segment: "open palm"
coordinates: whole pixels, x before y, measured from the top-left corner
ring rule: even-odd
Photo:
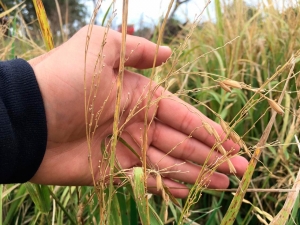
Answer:
[[[97,180],[100,176],[98,166],[103,157],[100,148],[101,143],[112,133],[116,98],[116,79],[118,72],[121,44],[121,34],[112,30],[108,32],[107,40],[100,58],[103,62],[97,63],[105,29],[94,25],[90,38],[87,54],[85,54],[87,34],[87,27],[83,28],[64,44],[44,55],[29,61],[34,69],[43,97],[46,112],[48,132],[47,148],[42,164],[31,181],[43,184],[74,185],[93,185],[88,159],[88,148],[86,135],[84,81],[86,83],[89,91],[92,84],[95,73],[100,72],[100,80],[92,110],[96,112],[102,110],[91,146],[92,151],[91,156],[94,174]],[[203,115],[194,108],[163,89],[159,87],[154,89],[152,101],[158,103],[151,106],[147,115],[149,126],[147,133],[147,156],[156,169],[164,171],[163,176],[166,185],[179,188],[185,186],[177,181],[191,183],[195,182],[201,168],[215,142],[215,138],[206,131],[202,125],[204,121],[214,127],[221,137],[225,136],[220,126]],[[137,153],[141,153],[145,116],[145,108],[150,79],[127,70],[124,73],[123,88],[120,108],[121,112],[120,125],[123,129],[121,136]],[[127,35],[126,50],[126,66],[142,69],[152,67],[154,58],[156,45],[142,38]],[[141,164],[140,159],[134,154],[122,143],[117,144],[117,158],[122,168],[128,169]],[[224,174],[229,174],[229,165],[225,162],[218,167],[218,171],[209,178],[209,186],[215,188],[226,188],[229,184],[229,178]],[[231,160],[239,177],[243,174],[248,164],[246,159],[240,156],[233,156]],[[162,63],[171,55],[171,50],[166,47],[160,47],[157,57],[157,66]],[[228,140],[223,143],[225,149],[235,155],[239,150],[239,146]],[[171,189],[173,194],[177,197],[184,197],[188,193],[186,189]],[[212,163],[222,156],[219,152],[214,152],[208,163]],[[129,121],[126,120],[132,112],[136,112]],[[150,179],[149,186],[155,186],[155,182]],[[84,71],[86,75],[84,80]]]

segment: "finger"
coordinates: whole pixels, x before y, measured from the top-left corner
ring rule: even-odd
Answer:
[[[193,184],[195,183],[200,172],[202,167],[186,161],[172,157],[173,156],[168,155],[154,147],[150,146],[147,151],[147,163],[150,170],[159,171],[162,177],[180,181]],[[227,188],[229,184],[229,180],[226,175],[215,172],[205,171],[201,179],[202,181],[202,185],[206,185],[212,188]],[[133,155],[131,157],[127,157],[131,154],[128,154],[130,150],[124,145],[118,142],[117,153],[117,157],[120,164],[123,169],[130,168],[134,165],[137,166],[137,165],[141,166],[141,162],[139,158]],[[137,153],[140,153],[139,148],[137,144],[134,140],[133,136],[125,132],[121,135],[126,141],[133,149],[137,150]],[[175,195],[186,195],[185,191],[180,189],[172,193]],[[179,188],[172,182],[174,189]],[[148,187],[156,187],[156,184],[152,184]],[[153,190],[151,191],[155,193],[159,193]]]
[[[125,66],[132,67],[140,69],[151,68],[155,59],[155,66],[159,66],[169,58],[171,54],[171,49],[166,46],[159,46],[158,50],[156,44],[144,38],[135,36],[127,35],[126,40],[126,47],[125,60],[126,58]],[[114,64],[114,68],[118,68],[120,63],[120,52],[118,51],[115,56],[116,60]],[[121,46],[119,49],[121,52],[122,38],[120,33],[116,33],[117,41],[117,45]],[[110,32],[115,32],[114,30]]]
[[[81,45],[77,43],[77,45],[82,46],[86,48],[93,53],[91,55],[97,56],[103,47],[103,58],[105,55],[105,63],[108,65],[113,66],[115,69],[119,67],[120,61],[120,57],[122,42],[122,33],[112,30],[108,30],[103,27],[94,25],[92,29],[87,25],[74,35],[71,39],[76,40],[80,39]],[[138,68],[139,69],[151,68],[153,66],[155,55],[157,55],[156,60],[155,66],[161,65],[171,54],[171,49],[168,47],[160,46],[157,53],[156,52],[157,45],[154,43],[144,38],[135,36],[127,35],[126,38],[125,66]],[[88,36],[88,46],[86,43],[87,38]]]
[[[229,185],[229,180],[227,176],[223,174],[211,171],[213,170],[203,169],[202,167],[186,161],[169,156],[155,148],[151,146],[147,151],[147,155],[152,164],[158,167],[158,169],[163,177],[169,178],[187,183],[194,184],[197,180],[200,172],[201,174],[200,181],[199,185],[206,186],[213,188],[227,188]]]
[[[211,152],[212,146],[208,146],[202,142],[194,138],[180,132],[176,130],[157,121],[156,120],[155,127],[153,134],[153,139],[150,145],[152,145],[166,154],[168,154],[173,157],[194,162],[203,165],[206,160],[208,164],[215,164],[218,160],[220,164],[217,169],[221,173],[229,174],[231,170],[228,163],[227,159],[229,158],[236,170],[236,175],[241,176],[243,175],[248,165],[248,161],[242,156],[229,157],[233,154],[237,153],[237,150],[233,151],[227,156],[223,155],[215,149],[214,152]],[[226,145],[226,142],[223,144]]]
[[[197,139],[197,140],[202,142],[211,148],[216,142],[215,136],[209,134],[207,130],[203,126],[203,122],[207,123],[215,129],[219,136],[222,141],[226,136],[220,125],[208,118],[196,109],[181,100],[173,95],[169,94],[170,97],[164,97],[160,100],[158,110],[156,116],[160,121],[166,125],[171,127],[187,135],[192,134],[193,138]],[[232,150],[238,151],[240,148],[237,144],[230,140],[226,140],[223,144],[224,147],[227,151]],[[156,94],[161,95],[161,90]]]
[[[117,145],[117,158],[120,165],[122,169],[132,168],[134,166],[142,166],[142,164],[139,156],[137,156],[126,147],[123,142],[119,141]],[[169,190],[174,197],[179,198],[183,198],[187,196],[189,192],[189,191],[186,186],[170,179],[166,178],[162,178],[163,182],[163,183]],[[163,194],[161,189],[157,189],[157,182],[155,176],[149,175],[147,178],[147,187],[149,192],[155,194],[159,194],[159,195]],[[140,154],[140,148],[137,143],[129,133],[123,131],[122,136],[122,140],[126,141],[126,144],[130,145],[131,148],[138,154]],[[132,170],[130,169],[128,173],[132,173]]]

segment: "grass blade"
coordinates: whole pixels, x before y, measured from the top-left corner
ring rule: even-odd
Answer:
[[[129,216],[129,214],[126,202],[126,197],[125,192],[123,187],[121,187],[117,189],[117,192],[116,197],[117,195],[119,205],[120,213],[121,218],[122,222],[121,224],[124,225],[130,225]]]
[[[132,188],[135,200],[141,221],[143,225],[149,224],[154,225],[163,225],[163,223],[150,204],[147,204],[148,201],[147,196],[145,190],[144,182],[145,176],[144,178],[143,168],[139,167],[135,167],[134,169],[133,167],[133,176],[130,181],[131,181]]]
[[[105,22],[108,16],[109,12],[113,5],[113,2],[111,2],[110,6],[109,6],[104,15],[101,23],[102,26],[105,26]]]
[[[49,51],[54,48],[53,40],[52,35],[48,21],[44,6],[41,0],[33,0],[33,2],[36,12],[39,23],[42,33],[43,39],[48,51]]]
[[[13,198],[13,200],[6,215],[4,220],[3,225],[8,225],[13,224],[13,222],[16,218],[16,212],[17,212],[19,207],[23,204],[24,200],[25,199],[27,195],[26,191],[26,187],[23,185],[21,185],[17,190],[16,194],[12,196]]]
[[[144,175],[143,171],[141,167],[135,167],[133,170],[133,176],[131,180],[132,187],[135,200],[142,224],[147,225],[145,224],[149,224],[149,219],[148,221],[149,216],[149,212],[146,205],[147,198],[146,197],[144,182]]]
[[[268,225],[279,225],[286,224],[286,223],[288,220],[290,215],[293,208],[299,208],[297,207],[299,206],[295,205],[296,201],[299,197],[300,183],[300,169],[299,169],[297,177],[293,186],[293,189],[295,189],[295,192],[290,192],[288,193],[286,201],[283,207],[280,211],[274,218],[273,221]]]
[[[215,3],[215,9],[217,24],[218,32],[220,32],[216,35],[218,36],[217,38],[218,46],[223,46],[224,44],[224,32],[223,19],[222,8],[220,0],[216,0]],[[224,49],[221,49],[221,55],[222,55],[221,59],[225,59],[224,54]]]
[[[0,184],[0,225],[2,225],[2,216],[3,214],[2,201],[3,203],[2,198],[3,188],[3,184]]]
[[[47,186],[43,185],[34,184],[30,183],[26,183],[24,184],[35,205],[38,209],[40,211],[43,213],[49,213],[51,207],[51,203],[49,190]]]
[[[292,225],[299,224],[300,222],[300,212],[298,212],[299,210],[300,200],[300,196],[298,193],[298,197],[296,199],[291,215],[289,220],[287,224],[288,225]]]
[[[209,218],[207,222],[207,224],[213,224],[215,221],[217,216],[216,213],[217,215],[217,210],[214,210],[210,213]],[[222,207],[222,203],[225,193],[223,192],[219,200],[215,206],[214,207],[214,208],[218,208]]]
[[[109,220],[110,220],[109,224],[123,224],[122,221],[122,217],[120,216],[121,214],[121,209],[119,203],[118,198],[116,194],[115,194],[112,196],[111,205],[111,210],[109,214]],[[123,211],[127,208],[123,209],[122,210]],[[114,192],[115,193],[115,189]]]
[[[130,224],[133,225],[138,225],[138,213],[136,204],[133,193],[130,198]]]
[[[48,186],[45,186],[49,188],[48,189],[49,193],[51,196],[55,201],[64,213],[65,213],[68,218],[68,220],[72,223],[70,224],[74,224],[75,225],[76,223],[72,216],[67,210],[66,208],[62,203],[57,197]],[[66,191],[68,190],[66,189],[65,189]]]
[[[300,182],[300,168],[299,170],[292,189],[296,190],[294,191],[296,192],[290,192],[288,193],[286,201],[284,205],[280,211],[274,218],[273,221],[268,225],[277,225],[286,224],[288,220],[292,210],[297,212],[298,206],[296,203],[299,202],[299,198]],[[300,144],[298,139],[296,135],[295,138],[300,152]]]
[[[20,186],[20,184],[16,184],[10,187],[6,190],[2,192],[2,197],[0,199],[2,202],[4,198],[15,189],[19,186]]]
[[[14,37],[15,37],[16,33],[16,24],[17,14],[14,16],[13,23],[11,36]],[[15,38],[14,40],[11,47],[11,54],[10,58],[12,59],[16,58],[15,51]]]

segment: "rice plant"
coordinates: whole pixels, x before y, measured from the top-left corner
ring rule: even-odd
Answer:
[[[120,102],[126,58],[125,50],[128,9],[128,0],[123,0],[122,39],[120,61],[116,83],[116,102],[112,133],[98,146],[104,159],[99,164],[100,178],[95,176],[91,168],[94,186],[68,187],[35,185],[30,183],[22,184],[1,185],[0,224],[176,224],[300,224],[300,212],[299,189],[300,177],[299,164],[300,146],[297,138],[299,131],[299,79],[300,13],[299,3],[284,4],[278,0],[279,9],[273,1],[261,2],[256,6],[249,6],[241,0],[230,2],[214,0],[216,19],[203,22],[201,18],[203,11],[198,14],[194,21],[188,22],[177,35],[171,38],[170,46],[173,50],[171,57],[160,67],[147,70],[134,70],[150,78],[150,83],[145,89],[145,95],[138,101],[146,101],[146,106],[141,109],[137,103],[130,114],[124,119]],[[147,117],[149,109],[170,95],[163,94],[154,100],[152,94],[160,85],[191,105],[221,125],[226,134],[225,138],[221,138],[213,127],[203,121],[199,126],[205,129],[216,141],[197,178],[196,184],[188,185],[189,195],[183,199],[176,199],[162,179],[168,171],[160,170],[148,159],[146,153],[147,131],[154,117]],[[29,59],[51,50],[54,46],[49,26],[40,1],[34,1],[36,8],[39,26],[43,32],[35,31],[37,35],[33,38],[24,21],[20,9],[25,6],[20,4],[3,12],[0,17],[10,15],[9,23],[1,26],[1,60],[19,57]],[[102,114],[101,110],[94,108],[102,72],[96,72],[91,86],[85,86],[85,110],[87,143],[89,147],[88,158],[92,168],[92,148],[98,121]],[[125,126],[139,112],[145,113],[140,149],[135,149],[121,137]],[[235,176],[236,170],[229,159],[233,156],[224,150],[222,143],[228,139],[232,140],[242,148],[240,154],[248,158],[249,165],[242,179]],[[226,189],[210,189],[207,185],[210,176],[222,163],[226,163],[230,169],[230,187]],[[116,157],[117,144],[123,144],[129,151],[140,159],[140,165],[130,170],[123,170]],[[112,23],[115,18],[115,2],[112,1],[111,7],[106,9],[104,29],[98,60],[95,64],[102,65],[103,51]],[[163,44],[163,34],[173,2],[171,1],[157,29],[158,33],[154,41],[159,45]],[[102,0],[97,2],[87,30],[87,37],[91,36],[96,17],[102,5]],[[150,177],[156,184],[151,188],[161,195],[150,194],[147,188],[147,181]],[[170,149],[169,153],[193,137],[193,132]],[[217,150],[223,156],[212,164],[211,157]],[[18,35],[20,27],[24,27],[25,35]],[[88,37],[85,48],[90,46]],[[6,36],[8,28],[12,34]],[[17,26],[17,22],[23,26]]]

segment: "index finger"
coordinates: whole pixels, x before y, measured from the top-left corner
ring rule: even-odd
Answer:
[[[171,95],[167,98],[163,97],[159,102],[156,117],[163,123],[187,135],[191,135],[195,138],[204,143],[208,146],[212,147],[217,141],[215,137],[208,132],[203,126],[203,122],[207,123],[214,128],[219,136],[221,141],[227,136],[221,127],[221,126],[204,115],[200,111],[184,102],[180,99]],[[228,139],[222,143],[223,147],[228,151],[232,151],[233,153],[237,153],[240,149],[239,145],[235,143],[231,140]]]
[[[132,67],[139,69],[151,68],[153,65],[156,56],[155,66],[159,66],[164,62],[170,57],[172,51],[169,47],[165,46],[159,46],[157,52],[157,44],[154,43],[144,38],[135,36],[127,35],[126,40],[126,50],[125,57],[126,59],[125,66]],[[117,68],[119,65],[119,56],[114,64],[114,68]],[[117,40],[121,46],[122,39],[120,34],[118,34]]]

